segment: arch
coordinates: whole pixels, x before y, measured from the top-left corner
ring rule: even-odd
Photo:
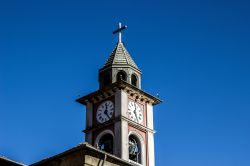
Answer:
[[[132,74],[131,77],[131,84],[137,87],[138,87],[138,78],[136,74]]]
[[[112,131],[110,130],[105,130],[102,132],[96,137],[95,144],[98,148],[99,149],[109,153],[113,154],[114,150],[114,135]]]
[[[127,81],[127,75],[125,71],[121,70],[119,71],[118,72],[116,76],[116,81],[123,80],[123,81]]]
[[[130,150],[130,145],[129,146],[129,159],[131,162],[135,162],[141,164],[141,165],[145,165],[146,161],[145,150],[145,145],[144,138],[138,133],[134,131],[130,131],[129,134],[129,138],[128,136],[129,142],[128,140],[129,144],[130,144],[130,139],[134,141],[136,141],[138,148],[138,153],[137,157],[135,153],[134,155],[132,154],[131,156],[130,152],[131,148]],[[137,149],[134,149],[134,152],[136,152],[135,150]]]

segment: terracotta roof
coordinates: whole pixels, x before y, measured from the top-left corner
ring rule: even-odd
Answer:
[[[133,67],[137,69],[138,69],[138,67],[135,63],[126,49],[123,43],[121,42],[122,43],[117,43],[117,44],[111,54],[103,67],[103,68],[114,65],[128,65]]]

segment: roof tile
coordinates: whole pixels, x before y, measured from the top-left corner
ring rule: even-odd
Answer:
[[[137,69],[138,69],[138,67],[133,60],[123,44],[124,43],[118,43],[114,49],[106,62],[104,66],[104,68],[112,65],[129,65]]]

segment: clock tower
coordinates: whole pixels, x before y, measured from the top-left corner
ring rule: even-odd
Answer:
[[[99,71],[99,89],[96,91],[78,99],[76,101],[86,106],[86,128],[84,131],[86,135],[85,137],[85,141],[99,149],[137,165],[150,166],[155,166],[154,155],[154,132],[155,134],[153,123],[153,106],[161,102],[159,99],[142,90],[141,85],[141,71],[131,57],[124,45],[121,39],[121,31],[127,28],[119,23],[119,28],[112,33],[118,33],[119,37],[118,42],[103,67]]]

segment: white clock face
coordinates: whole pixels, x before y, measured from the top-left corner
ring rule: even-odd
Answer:
[[[112,101],[108,100],[109,101],[105,101],[100,105],[98,106],[96,114],[96,118],[99,123],[103,123],[109,120],[113,115],[114,109],[114,105]]]
[[[130,101],[128,105],[128,114],[129,118],[138,123],[142,123],[143,121],[143,112],[139,105],[136,103],[132,101]]]

